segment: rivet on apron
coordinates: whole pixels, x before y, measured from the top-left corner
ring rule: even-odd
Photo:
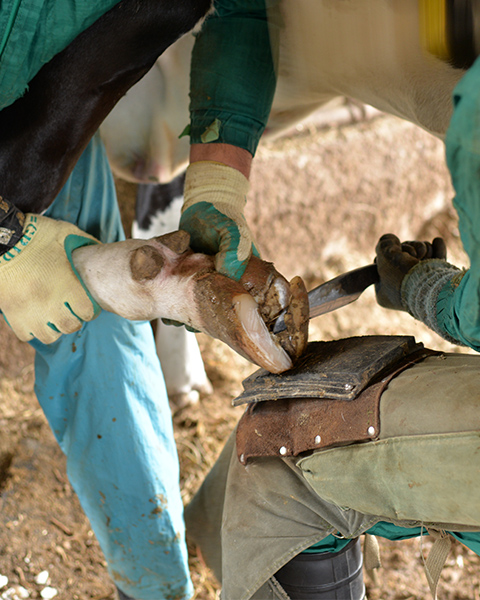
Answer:
[[[314,442],[316,445],[320,444],[321,440],[321,436],[319,435],[317,435],[314,440]]]
[[[279,449],[279,453],[282,455],[286,455],[287,451],[287,448],[284,446],[283,446]]]
[[[374,427],[373,426],[369,426],[367,432],[370,436],[372,436],[376,435],[376,431]]]

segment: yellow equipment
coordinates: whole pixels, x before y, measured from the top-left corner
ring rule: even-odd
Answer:
[[[419,0],[420,33],[422,44],[426,51],[443,60],[448,62],[456,68],[469,68],[480,53],[480,0]]]

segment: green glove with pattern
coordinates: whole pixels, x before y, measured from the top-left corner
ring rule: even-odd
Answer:
[[[241,278],[252,254],[259,256],[253,243],[252,236],[243,213],[249,186],[248,179],[237,170],[224,164],[211,161],[199,161],[191,164],[187,169],[184,193],[185,198],[180,223],[180,229],[187,231],[191,237],[190,245],[193,251],[215,256],[215,264],[217,271],[237,281]]]
[[[53,342],[63,333],[70,333],[79,329],[85,321],[92,320],[102,310],[90,295],[77,274],[71,259],[72,252],[78,247],[99,243],[96,239],[82,231],[72,224],[29,213],[25,217],[25,224],[22,236],[17,243],[0,257],[0,308],[11,328],[20,340],[27,341],[36,338],[46,344]]]

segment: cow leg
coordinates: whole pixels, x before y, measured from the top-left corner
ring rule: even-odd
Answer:
[[[212,386],[206,374],[203,361],[195,334],[188,331],[183,327],[174,327],[165,325],[159,319],[155,336],[157,353],[160,360],[170,402],[174,410],[197,403],[201,394],[212,394]]]
[[[160,360],[171,405],[175,410],[198,402],[200,393],[209,394],[213,391],[207,376],[195,334],[182,327],[167,326],[159,320],[156,323],[156,349]],[[138,186],[136,209],[136,216],[132,229],[132,238],[149,239],[178,229],[181,207],[183,203],[183,195],[184,173],[166,184],[142,184]]]
[[[210,0],[179,0],[172,2],[165,0],[122,0],[72,41],[68,46],[45,65],[29,83],[28,91],[11,105],[0,111],[0,172],[2,196],[12,200],[22,211],[41,213],[49,206],[64,184],[89,141],[107,115],[126,92],[147,73],[161,54],[182,35],[191,30],[209,8]]]

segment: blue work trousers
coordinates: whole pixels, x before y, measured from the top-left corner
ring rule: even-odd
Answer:
[[[94,531],[106,558],[110,575],[119,588],[136,600],[184,599],[192,596],[184,534],[183,507],[179,487],[179,468],[167,395],[150,325],[146,322],[131,322],[103,310],[98,318],[84,325],[79,332],[63,336],[53,344],[45,345],[36,340],[31,343],[35,350],[35,389],[37,397],[59,444],[67,459],[67,474]],[[70,222],[104,242],[114,242],[124,238],[113,180],[102,143],[97,135],[85,150],[68,181],[46,213],[49,217]]]

